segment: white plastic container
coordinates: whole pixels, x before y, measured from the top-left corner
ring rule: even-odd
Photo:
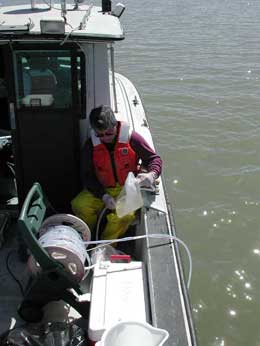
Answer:
[[[88,333],[89,339],[95,342],[100,340],[105,330],[122,321],[133,320],[141,322],[146,322],[146,313],[144,289],[143,276],[143,269],[142,262],[118,263],[112,263],[109,261],[101,261],[95,266],[93,280],[92,289],[90,313]]]
[[[95,345],[98,346],[158,346],[162,346],[169,336],[169,332],[163,329],[156,328],[147,323],[134,321],[124,321],[115,325],[111,328],[105,331],[101,339],[102,340]]]

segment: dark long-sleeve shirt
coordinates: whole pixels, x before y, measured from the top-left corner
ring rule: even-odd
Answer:
[[[105,194],[105,190],[104,186],[100,183],[96,176],[94,167],[93,162],[93,145],[91,139],[89,139],[84,146],[82,150],[81,158],[82,168],[82,179],[84,188],[88,190],[96,196],[96,197],[101,198]],[[157,177],[161,174],[162,166],[162,161],[159,155],[153,150],[142,136],[136,132],[132,132],[130,139],[130,145],[137,155],[138,159],[141,159],[143,165],[149,172],[152,171],[156,173]],[[105,144],[110,152],[114,150],[113,149],[115,144]]]

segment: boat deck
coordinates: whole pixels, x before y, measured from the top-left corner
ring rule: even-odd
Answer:
[[[17,306],[21,303],[23,296],[23,291],[29,278],[28,269],[27,271],[26,263],[22,263],[19,259],[17,237],[13,236],[16,234],[16,224],[14,222],[4,231],[4,243],[0,251],[0,262],[1,260],[0,275],[1,280],[0,287],[0,297],[1,301],[0,308],[0,334],[1,334],[15,326],[18,327],[25,323],[19,316],[17,312]]]

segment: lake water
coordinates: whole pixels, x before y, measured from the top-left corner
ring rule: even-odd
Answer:
[[[193,260],[193,274],[190,293],[199,346],[260,346],[259,316],[260,312],[260,229],[259,223],[260,207],[260,156],[258,151],[260,147],[260,0],[167,0],[163,1],[147,0],[121,0],[128,7],[122,17],[126,40],[116,45],[117,70],[134,82],[143,98],[156,146],[164,161],[164,172],[169,198],[172,205],[178,234],[189,246]],[[11,3],[6,0],[1,0],[3,4]]]
[[[178,234],[188,245],[192,254],[194,268],[190,293],[199,346],[251,346],[260,345],[259,315],[260,311],[260,161],[260,22],[259,18],[260,4],[259,0],[183,0],[147,1],[130,0],[122,2],[127,6],[122,18],[127,40],[117,45],[117,70],[131,79],[139,90],[145,105],[157,148],[164,161],[164,172],[169,198],[172,205]]]

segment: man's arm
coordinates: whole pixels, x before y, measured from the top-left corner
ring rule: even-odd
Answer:
[[[142,160],[142,164],[145,166],[149,173],[150,172],[154,172],[156,176],[156,178],[160,176],[162,169],[162,161],[159,155],[151,148],[147,142],[141,135],[134,131],[131,133],[130,144],[132,148],[136,153],[138,157]]]

